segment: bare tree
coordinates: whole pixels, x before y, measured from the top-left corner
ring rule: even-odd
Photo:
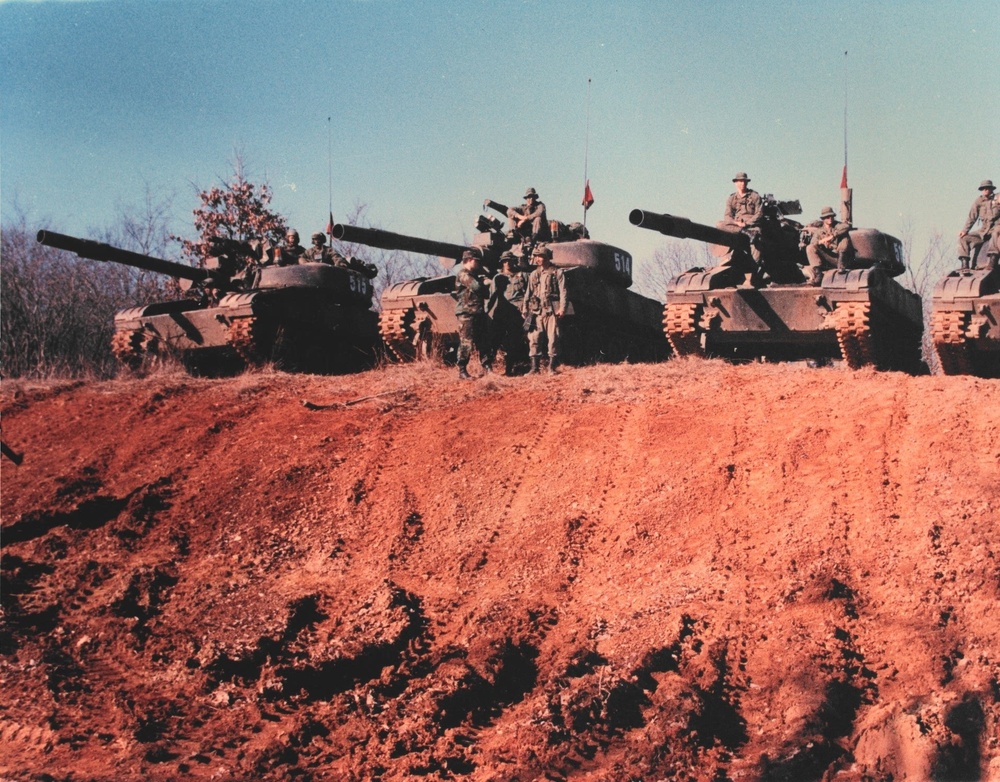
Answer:
[[[23,211],[19,210],[0,230],[0,366],[5,376],[113,376],[116,366],[110,350],[114,313],[124,307],[146,303],[169,296],[169,280],[160,276],[116,264],[82,260],[72,254],[41,245],[35,240],[36,229]],[[140,253],[168,247],[169,200],[157,201],[148,190],[145,206],[135,209],[122,208],[112,227],[89,232],[102,240]]]
[[[711,268],[717,264],[717,260],[711,254],[708,245],[680,239],[668,238],[663,245],[655,249],[651,259],[637,263],[634,283],[636,291],[663,302],[669,280],[684,272],[696,268]]]
[[[914,233],[911,221],[907,218],[904,222],[901,232],[901,242],[903,246],[904,257],[908,259],[907,269],[902,279],[904,285],[920,295],[922,303],[924,324],[932,323],[931,315],[933,292],[936,283],[955,268],[955,246],[938,231],[931,234],[923,254],[918,260],[913,257]],[[932,333],[925,327],[922,342],[922,355],[932,372],[939,372],[939,362],[933,347]]]

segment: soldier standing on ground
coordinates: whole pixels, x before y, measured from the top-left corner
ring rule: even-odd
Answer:
[[[567,298],[563,271],[552,265],[552,250],[541,244],[533,252],[533,260],[538,266],[529,276],[522,309],[525,318],[531,325],[528,335],[529,353],[532,374],[539,372],[541,359],[540,340],[545,335],[549,359],[549,371],[554,373],[557,367],[560,344],[559,319],[563,317],[567,308]]]
[[[527,357],[527,345],[523,325],[524,321],[521,310],[527,285],[528,275],[520,266],[520,261],[511,251],[505,251],[501,256],[501,270],[493,279],[493,293],[489,301],[488,310],[493,328],[493,350],[503,349],[505,357],[505,374],[509,376],[515,373],[517,365]]]
[[[476,250],[464,250],[461,261],[461,269],[456,278],[456,314],[459,324],[459,344],[457,360],[460,378],[469,380],[470,376],[467,369],[473,347],[477,350],[483,370],[488,373],[492,371],[492,358],[490,354],[488,318],[486,314],[486,302],[489,296],[489,289],[480,261],[480,255]]]
[[[539,200],[539,196],[533,187],[529,187],[524,194],[525,202],[520,207],[509,209],[507,215],[510,222],[510,228],[514,236],[522,241],[529,240],[532,247],[539,242],[550,241],[551,233],[547,217],[545,204]]]
[[[986,264],[978,268],[991,269],[996,268],[997,256],[1000,251],[1000,215],[1000,205],[994,198],[995,187],[990,179],[982,181],[979,187],[980,194],[972,204],[967,219],[959,233],[959,254],[960,270],[965,271],[976,268],[975,260],[980,247],[985,244],[988,258]],[[979,230],[972,230],[978,220]]]
[[[850,225],[837,220],[833,207],[827,206],[822,209],[819,220],[810,224],[804,233],[808,241],[805,249],[809,263],[808,268],[804,270],[808,284],[820,285],[823,271],[834,268],[842,270],[849,267],[853,248],[849,237]]]

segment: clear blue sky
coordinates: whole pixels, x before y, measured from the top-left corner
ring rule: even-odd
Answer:
[[[523,0],[220,2],[193,0],[0,2],[0,209],[8,216],[16,203],[52,228],[78,234],[113,221],[116,205],[140,202],[147,182],[155,192],[175,193],[176,230],[189,233],[196,192],[227,176],[235,148],[241,148],[253,178],[271,182],[277,208],[304,234],[324,229],[329,199],[328,160],[332,158],[334,216],[343,218],[357,201],[369,205],[369,218],[394,231],[453,242],[468,237],[484,198],[518,203],[526,186],[537,187],[552,219],[580,220],[585,161],[596,201],[587,218],[593,236],[631,251],[640,263],[662,242],[660,236],[628,225],[631,207],[682,214],[706,223],[718,220],[735,171],[748,170],[758,191],[801,200],[808,219],[837,200],[843,156],[845,88],[847,96],[850,182],[855,194],[855,224],[899,234],[908,221],[919,243],[938,229],[953,240],[983,178],[1000,179],[1000,79],[996,65],[998,7],[995,0],[880,2],[586,2]]]

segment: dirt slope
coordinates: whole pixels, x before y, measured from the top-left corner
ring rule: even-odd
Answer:
[[[339,379],[265,374],[213,382],[171,375],[109,384],[3,385],[3,439],[27,456],[22,466],[2,465],[3,611],[0,668],[0,779],[144,779],[797,780],[1000,780],[1000,382],[680,360],[658,366],[569,369],[557,377],[456,381],[451,370],[408,366]],[[299,401],[340,402],[395,391],[345,408],[307,410]]]

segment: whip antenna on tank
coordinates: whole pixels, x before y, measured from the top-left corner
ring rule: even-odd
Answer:
[[[584,168],[585,182],[584,193],[582,203],[584,211],[583,218],[583,224],[586,228],[587,211],[594,202],[594,200],[589,184],[588,169],[589,147],[589,135],[591,92],[591,87],[592,79],[588,77],[587,103],[585,141],[585,164]]]
[[[332,248],[333,242],[333,232],[334,222],[332,212],[332,118],[328,116],[328,201],[329,213],[328,224],[326,230],[329,239],[329,243]]]
[[[852,192],[848,185],[848,126],[847,122],[848,110],[848,88],[847,51],[844,51],[844,105],[843,124],[844,146],[844,164],[840,188],[841,202],[841,218],[843,222],[851,225],[853,214]]]

